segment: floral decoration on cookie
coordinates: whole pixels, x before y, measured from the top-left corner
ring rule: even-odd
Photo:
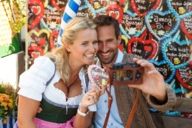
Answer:
[[[163,12],[155,10],[156,11],[150,11],[145,17],[145,19],[147,27],[152,34],[159,40],[162,40],[166,38],[171,36],[172,35],[177,31],[179,27],[180,19],[177,14],[173,13],[175,12],[167,11]]]
[[[144,20],[143,18],[133,14],[132,12],[126,11],[126,13],[124,13],[123,18],[122,24],[120,24],[120,29],[123,34],[129,38],[135,36],[137,37],[141,35],[141,34],[146,28],[144,24]]]

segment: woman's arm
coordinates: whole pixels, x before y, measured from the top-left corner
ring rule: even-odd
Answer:
[[[102,89],[94,88],[96,89],[93,89],[87,92],[82,99],[79,106],[78,111],[75,117],[74,123],[73,124],[74,128],[88,128],[90,127],[92,122],[93,112],[89,112],[88,106],[95,104],[99,99],[100,95],[101,95]]]
[[[33,120],[38,110],[40,103],[40,102],[26,97],[20,96],[22,95],[19,95],[18,108],[18,124],[19,128],[36,128],[35,124],[34,124]]]

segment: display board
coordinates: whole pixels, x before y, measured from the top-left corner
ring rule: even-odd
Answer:
[[[139,55],[140,56],[151,61],[164,77],[165,80],[175,92],[177,96],[192,98],[192,60],[190,59],[192,55],[190,48],[192,44],[192,0],[184,0],[186,1],[178,0],[133,0],[82,0],[81,5],[77,14],[79,16],[86,16],[92,18],[98,15],[103,14],[112,16],[117,19],[120,24],[120,28],[122,40],[119,46],[120,50]],[[57,38],[59,31],[62,15],[68,0],[29,0],[29,17],[28,21],[29,43],[28,52],[30,65],[34,59],[40,55],[44,55],[48,51],[57,46]],[[176,112],[168,112],[166,114],[190,117],[191,114]]]

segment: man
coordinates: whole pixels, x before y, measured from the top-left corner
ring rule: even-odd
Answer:
[[[131,84],[127,86],[116,86],[110,85],[110,89],[113,100],[107,124],[107,128],[124,128],[127,124],[127,120],[135,100],[134,98],[136,90],[141,90],[145,97],[142,95],[140,95],[135,117],[131,123],[131,128],[157,128],[156,124],[153,119],[148,109],[147,103],[153,107],[161,111],[164,111],[168,109],[172,109],[176,104],[176,97],[174,93],[166,86],[164,80],[162,76],[156,69],[152,64],[145,60],[141,59],[134,59],[135,62],[143,67],[144,67],[144,71],[143,82],[142,84]],[[102,15],[95,18],[94,20],[97,25],[98,38],[99,44],[98,56],[102,67],[109,67],[115,63],[124,63],[128,60],[125,58],[129,55],[118,50],[118,45],[121,41],[118,21],[111,17],[106,15]],[[95,128],[103,128],[108,109],[108,96],[106,92],[105,94],[101,96],[97,105],[97,111],[94,118],[94,124],[93,122]],[[166,128],[163,126],[159,126],[158,128]]]

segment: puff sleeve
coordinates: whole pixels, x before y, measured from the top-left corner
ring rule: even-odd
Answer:
[[[36,58],[33,65],[26,71],[20,75],[19,86],[20,90],[19,90],[18,94],[23,96],[29,98],[39,101],[41,101],[43,92],[44,92],[46,87],[46,83],[53,77],[55,70],[55,64],[50,59],[50,58],[43,56]]]

